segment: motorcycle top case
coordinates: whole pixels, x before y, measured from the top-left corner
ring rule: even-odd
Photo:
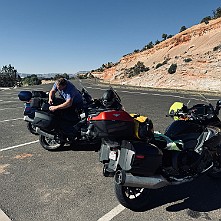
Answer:
[[[129,172],[135,175],[144,176],[153,176],[162,165],[163,152],[156,146],[150,143],[145,142],[141,141],[131,141],[123,140],[121,146],[119,162],[120,167],[124,170],[124,171]]]
[[[32,96],[32,92],[28,91],[20,91],[18,95],[19,99],[19,100],[28,102],[29,101],[31,100]]]
[[[33,119],[33,124],[35,127],[39,127],[41,129],[49,131],[53,129],[54,128],[56,119],[55,120],[55,115],[51,113],[42,111],[36,111],[35,114],[34,121]]]
[[[42,91],[32,91],[32,97],[45,98],[49,97],[48,96],[46,92]]]
[[[132,117],[126,112],[122,110],[117,111],[115,110],[108,110],[106,111],[100,112],[98,115],[90,117],[89,119],[92,124],[94,125],[97,136],[103,138],[107,137],[112,138],[132,138],[134,135],[134,121]]]

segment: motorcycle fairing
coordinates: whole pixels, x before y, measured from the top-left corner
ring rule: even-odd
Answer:
[[[184,144],[184,148],[195,147],[197,144],[197,140],[199,136],[203,133],[204,129],[205,128],[201,125],[194,123],[190,121],[178,120],[179,121],[174,121],[167,129],[165,133],[166,136],[173,140],[182,140]]]

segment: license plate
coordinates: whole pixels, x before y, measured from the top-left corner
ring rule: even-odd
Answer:
[[[114,160],[118,159],[117,158],[117,152],[115,151],[110,151],[109,155],[109,159]]]

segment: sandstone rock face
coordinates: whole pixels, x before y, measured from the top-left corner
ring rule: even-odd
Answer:
[[[178,89],[221,92],[221,18],[215,20],[211,20],[208,24],[203,23],[194,26],[156,45],[152,48],[144,51],[130,54],[123,57],[120,60],[117,64],[110,68],[106,68],[103,72],[93,72],[93,75],[110,83],[131,85],[136,86],[160,88]],[[142,72],[138,75],[129,78],[126,73],[127,70],[134,66],[138,62],[142,62],[150,70]],[[168,70],[172,63],[177,65],[176,73],[172,74],[168,73]],[[164,64],[157,68],[156,68],[159,63]]]

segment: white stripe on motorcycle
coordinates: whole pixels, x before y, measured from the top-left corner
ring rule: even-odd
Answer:
[[[14,118],[16,119],[11,119],[0,121],[0,123],[5,122],[14,121],[23,119],[22,120],[24,119],[22,118]]]
[[[33,144],[39,142],[39,140],[35,140],[37,141],[34,141],[26,143],[13,146],[1,149],[0,148],[0,152],[3,151],[9,150],[12,149],[19,147],[28,145]]]
[[[109,212],[99,219],[97,220],[100,221],[109,221],[119,214],[120,213],[126,208],[120,204],[114,208]]]

